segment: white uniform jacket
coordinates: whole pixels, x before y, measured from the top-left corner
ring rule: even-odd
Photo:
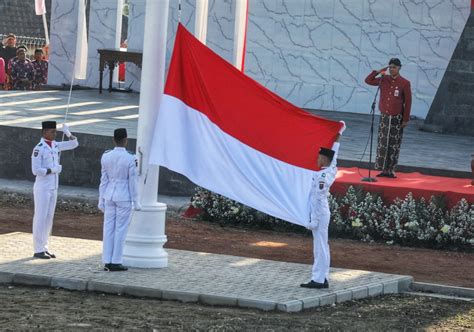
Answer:
[[[337,157],[340,143],[335,142],[332,148],[335,152],[332,162],[328,167],[323,168],[319,171],[314,172],[312,180],[312,184],[310,198],[310,223],[313,228],[317,226],[322,218],[330,218],[330,213],[328,201],[329,190],[336,178],[337,172]]]
[[[59,166],[59,152],[67,150],[71,150],[77,147],[79,143],[77,139],[60,142],[52,141],[51,144],[51,148],[45,141],[43,137],[39,143],[35,146],[31,157],[32,163],[32,172],[36,177],[34,186],[34,190],[54,190],[58,189],[59,173],[53,173],[47,174],[47,169],[53,169]]]
[[[137,170],[137,161],[134,155],[122,147],[117,147],[112,150],[109,150],[104,153],[101,160],[101,178],[99,190],[99,203],[106,201],[122,202],[127,201],[136,203],[138,199],[137,184],[138,179]]]

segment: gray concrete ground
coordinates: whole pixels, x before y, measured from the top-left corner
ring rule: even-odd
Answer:
[[[310,265],[281,262],[250,258],[188,251],[167,249],[169,256],[169,267],[160,269],[139,269],[133,268],[126,272],[104,272],[100,262],[102,243],[98,241],[59,237],[52,237],[51,242],[52,250],[59,258],[46,260],[32,258],[32,234],[19,233],[0,234],[0,283],[12,283],[124,294],[190,302],[200,302],[213,305],[223,305],[256,308],[264,310],[299,311],[304,309],[385,294],[399,293],[407,289],[414,279],[412,277],[364,271],[332,268],[330,272],[330,288],[322,290],[300,288],[299,284],[309,280],[311,269]]]
[[[131,137],[135,139],[137,126],[139,95],[135,93],[122,93],[116,92],[99,94],[97,90],[75,90],[72,95],[67,121],[73,131],[100,135],[111,136],[114,129],[118,127],[126,127],[129,131]],[[411,170],[419,168],[459,171],[465,173],[470,172],[471,155],[474,151],[474,138],[467,136],[458,136],[423,132],[418,129],[423,122],[418,120],[410,122],[405,131],[400,158],[401,169]],[[62,122],[66,110],[68,91],[51,90],[38,92],[0,91],[0,126],[14,126],[36,128],[40,126],[41,121],[50,119]],[[340,159],[352,162],[341,164],[345,166],[351,166],[358,165],[358,160],[369,161],[368,150],[362,158],[368,138],[368,134],[370,127],[370,116],[363,114],[358,114],[322,111],[311,111],[316,114],[336,120],[345,120],[348,127],[342,139]]]

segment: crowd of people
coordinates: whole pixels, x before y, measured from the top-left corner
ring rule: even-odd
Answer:
[[[0,90],[41,90],[42,86],[47,83],[48,65],[43,49],[39,48],[35,49],[34,54],[34,60],[28,59],[28,51],[27,47],[22,45],[16,46],[17,40],[14,34],[10,33],[0,44]]]

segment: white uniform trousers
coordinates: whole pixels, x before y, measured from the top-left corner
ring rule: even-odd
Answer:
[[[129,224],[131,220],[132,203],[128,201],[118,202],[110,201],[106,200],[105,203],[103,235],[103,255],[102,260],[105,265],[110,263],[117,264],[122,264],[122,259],[125,240]]]
[[[34,207],[33,230],[33,238],[34,252],[37,253],[48,251],[48,239],[52,229],[53,221],[57,198],[57,190],[46,190],[34,189]]]
[[[323,283],[325,279],[329,279],[330,257],[330,252],[328,240],[328,230],[330,218],[330,214],[326,214],[319,216],[319,222],[316,228],[312,231],[313,235],[313,246],[314,262],[312,270],[312,280],[319,283]]]

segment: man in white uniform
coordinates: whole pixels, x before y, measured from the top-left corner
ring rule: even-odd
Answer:
[[[333,145],[332,149],[320,148],[317,164],[322,170],[314,172],[310,197],[310,220],[308,229],[312,230],[313,236],[313,246],[314,262],[312,270],[312,277],[311,281],[300,286],[306,288],[329,288],[328,282],[330,262],[330,254],[328,240],[328,230],[330,219],[330,213],[328,201],[329,190],[336,178],[337,172],[337,155],[339,148],[339,141],[340,135],[338,135],[336,141]],[[345,123],[344,126],[340,131],[341,134],[345,129]]]
[[[104,265],[104,270],[109,271],[125,271],[129,269],[122,265],[122,259],[124,244],[128,228],[131,218],[131,209],[140,210],[140,206],[138,202],[137,183],[137,161],[134,155],[126,150],[127,142],[127,131],[123,128],[114,130],[114,140],[115,148],[104,153],[101,160],[101,178],[99,190],[99,202],[98,207],[104,214],[103,239],[103,254],[102,258]]]
[[[55,142],[56,134],[56,121],[46,121],[42,123],[42,140],[34,147],[31,159],[32,163],[32,172],[36,177],[34,185],[34,207],[33,230],[34,257],[44,259],[56,258],[56,256],[48,251],[48,239],[52,229],[54,213],[56,205],[59,176],[62,170],[59,159],[61,150],[62,151],[75,149],[79,144],[77,139],[70,132],[66,124],[63,125],[63,132],[70,140],[62,142]]]

